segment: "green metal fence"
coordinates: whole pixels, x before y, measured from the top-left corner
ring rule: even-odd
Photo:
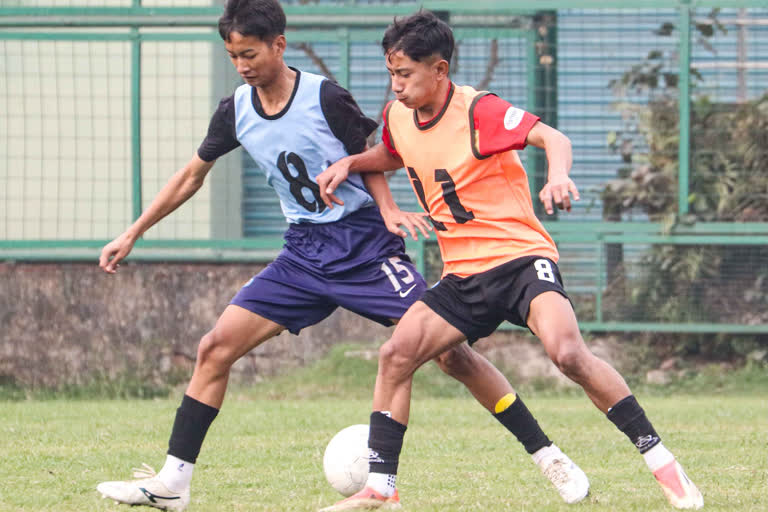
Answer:
[[[420,6],[441,12],[454,27],[458,45],[453,70],[454,81],[487,89],[539,115],[572,138],[575,158],[572,174],[583,197],[573,212],[544,220],[560,247],[563,275],[585,329],[664,330],[700,332],[768,333],[768,229],[765,146],[757,131],[766,125],[766,103],[758,104],[768,85],[768,6],[762,1],[538,1],[533,9],[517,2],[495,1],[386,2],[360,1],[283,2],[289,19],[287,61],[305,70],[330,75],[351,91],[366,113],[376,119],[390,95],[378,42],[392,16],[409,14]],[[91,261],[100,247],[135,219],[169,177],[197,148],[218,99],[229,94],[238,83],[214,27],[222,7],[206,2],[162,0],[6,0],[0,6],[0,120],[0,258],[7,260]],[[262,172],[239,150],[219,161],[205,187],[189,202],[146,234],[131,256],[135,260],[188,261],[266,261],[279,251],[284,223],[274,194],[265,186]],[[541,151],[528,148],[522,154],[534,193],[543,184],[547,165]],[[431,280],[439,273],[432,245],[408,245]],[[403,208],[418,208],[406,179],[396,172],[389,183]]]

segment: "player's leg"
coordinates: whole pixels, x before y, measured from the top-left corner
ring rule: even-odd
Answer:
[[[670,503],[676,508],[687,509],[696,509],[703,506],[703,498],[697,488],[688,478],[670,451],[664,447],[659,437],[644,411],[630,391],[625,381],[613,367],[593,354],[586,346],[581,336],[571,303],[560,292],[546,291],[529,302],[528,326],[541,340],[549,356],[562,372],[581,386],[593,402],[630,440],[638,449],[661,486]]]
[[[531,330],[542,342],[549,357],[562,373],[581,386],[592,401],[605,414],[611,406],[630,394],[629,388],[619,373],[607,363],[594,355],[585,344],[581,335],[572,306],[566,297],[555,291],[547,291],[535,297],[530,303],[528,319],[528,325]]]
[[[550,441],[526,406],[521,397],[517,396],[506,378],[484,358],[470,347],[475,340],[482,338],[493,332],[506,315],[510,300],[515,303],[520,294],[516,277],[519,272],[519,263],[514,261],[491,270],[463,279],[449,277],[424,295],[424,301],[435,311],[465,334],[471,344],[461,344],[441,354],[436,359],[463,382],[473,394],[521,443],[566,502],[573,503],[580,501],[589,493],[589,482],[584,472]]]
[[[399,458],[409,417],[410,399],[413,373],[422,365],[442,352],[464,340],[466,336],[419,300],[410,308],[399,322],[392,336],[379,350],[379,363],[374,393],[373,410],[370,420],[369,444],[370,454],[368,480],[363,490],[350,497],[322,510],[328,512],[377,508],[385,509],[400,508],[395,485]]]
[[[157,475],[148,466],[144,472],[133,473],[137,480],[105,482],[98,485],[97,490],[106,497],[131,505],[145,505],[172,510],[184,510],[189,502],[191,478],[197,458],[208,429],[217,415],[222,403],[231,366],[237,359],[262,342],[274,336],[284,329],[279,324],[234,305],[226,307],[213,329],[200,340],[196,365],[191,381],[177,411],[170,438],[166,463]]]
[[[253,348],[283,331],[286,327],[236,305],[229,305],[224,311],[211,331],[202,337],[198,346],[196,365],[185,395],[216,409],[221,407],[224,397],[231,368],[234,363]]]
[[[443,371],[462,382],[479,402],[505,427],[515,436],[556,489],[566,503],[577,503],[589,494],[589,481],[584,472],[549,439],[523,401],[516,393],[507,379],[493,364],[466,343],[462,343],[440,354],[435,360]]]
[[[560,493],[566,502],[573,503],[583,499],[588,494],[589,484],[585,474],[550,441],[508,381],[489,361],[473,350],[463,342],[445,351],[435,359],[442,370],[466,385],[475,398],[503,425],[516,436]],[[341,305],[383,324],[386,317],[399,318],[425,289],[423,280],[407,257],[401,256],[383,258],[373,265],[345,274],[344,278],[333,284],[333,288],[344,292],[335,298]],[[449,278],[427,293],[426,300],[432,309],[467,336],[476,339],[491,333],[500,321],[494,307],[491,312],[483,303],[467,304],[455,298],[461,295],[462,283]],[[469,282],[470,287],[484,286],[473,277]]]
[[[462,343],[442,353],[435,358],[435,363],[444,373],[461,382],[481,405],[491,413],[497,412],[496,407],[502,398],[515,392],[512,386],[503,374],[489,361],[466,343]]]
[[[96,488],[105,496],[130,505],[140,504],[173,510],[184,510],[189,500],[192,473],[204,439],[222,404],[231,368],[236,361],[250,350],[287,328],[294,333],[325,318],[335,309],[335,305],[328,304],[318,292],[322,284],[310,279],[305,271],[279,258],[243,287],[218,319],[215,327],[200,340],[194,373],[176,415],[172,429],[165,465],[156,476],[152,470],[135,475],[139,480],[120,482],[104,482]]]
[[[334,290],[333,299],[342,306],[368,318],[386,324],[402,317],[411,305],[426,292],[426,283],[405,254],[400,255],[384,257],[372,264],[361,267],[329,282],[329,289]],[[488,360],[465,344],[460,344],[440,354],[435,360],[442,371],[464,384],[478,401],[488,410],[507,428],[516,435],[527,451],[532,454],[543,448],[552,444],[513,389],[507,379]],[[441,294],[433,299],[440,302],[433,306],[443,311],[443,316],[450,318],[451,301],[450,294]],[[467,326],[463,332],[473,332],[474,326]],[[452,283],[441,283],[440,289],[447,286],[452,287]]]
[[[413,374],[418,368],[444,351],[464,341],[465,335],[421,301],[417,301],[406,313],[396,327],[390,339],[379,348],[379,365],[374,393],[373,407],[374,411],[389,411],[391,419],[407,426],[409,418],[411,383]]]
[[[403,254],[381,258],[377,261],[349,272],[340,277],[329,282],[329,288],[334,290],[332,298],[341,306],[370,319],[386,325],[397,324],[409,308],[421,298],[427,288],[425,281],[411,261]],[[441,353],[435,360],[441,370],[465,385],[481,405],[493,413],[498,401],[514,391],[505,377],[485,358],[470,348],[465,343]]]

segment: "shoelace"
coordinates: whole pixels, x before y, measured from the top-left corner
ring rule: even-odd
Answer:
[[[156,471],[152,467],[145,463],[142,463],[142,468],[132,468],[133,474],[133,478],[140,479],[145,479],[154,477],[157,475]]]
[[[568,475],[566,468],[568,464],[566,461],[559,459],[554,459],[547,467],[544,472],[545,476],[550,479],[553,484],[559,488],[560,486],[565,484],[568,480]]]

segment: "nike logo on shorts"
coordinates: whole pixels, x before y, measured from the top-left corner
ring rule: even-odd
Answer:
[[[399,293],[400,297],[403,298],[407,297],[410,293],[416,286],[415,284],[406,290],[401,290]]]

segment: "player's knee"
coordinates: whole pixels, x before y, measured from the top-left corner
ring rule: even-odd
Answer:
[[[216,368],[229,368],[234,362],[233,357],[233,353],[227,339],[218,331],[214,329],[203,336],[200,341],[197,354],[197,365]]]
[[[379,371],[386,376],[398,378],[410,375],[415,369],[413,367],[414,357],[410,349],[408,344],[396,338],[391,338],[380,347],[379,352]]]
[[[578,339],[568,340],[560,344],[557,351],[552,359],[555,364],[562,373],[571,378],[577,380],[584,375],[588,366],[588,360],[591,354],[579,337]]]

